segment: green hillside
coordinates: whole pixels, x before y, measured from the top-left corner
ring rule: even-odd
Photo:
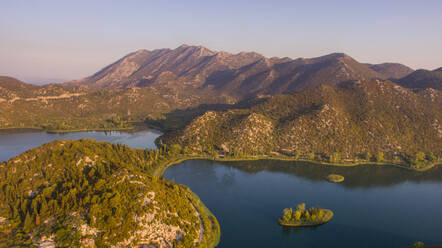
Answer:
[[[0,247],[35,246],[45,244],[55,244],[59,247],[94,247],[127,246],[132,247],[143,244],[155,244],[159,247],[212,247],[219,238],[219,227],[216,220],[193,193],[185,187],[150,175],[154,168],[174,155],[173,151],[165,149],[153,150],[136,150],[123,145],[100,142],[92,140],[56,141],[28,151],[8,161],[0,163]]]
[[[338,86],[323,86],[292,95],[283,95],[273,96],[249,108],[234,109],[223,111],[210,111],[197,118],[185,128],[166,134],[161,141],[167,144],[178,143],[197,152],[212,152],[217,150],[222,153],[242,155],[278,154],[323,160],[334,162],[356,159],[381,162],[386,160],[410,164],[422,164],[427,159],[432,161],[442,153],[442,130],[440,123],[442,111],[438,106],[442,106],[441,91],[429,89],[416,93],[390,82],[376,80],[363,83],[358,81],[339,84]],[[423,159],[421,153],[427,154],[427,158]]]

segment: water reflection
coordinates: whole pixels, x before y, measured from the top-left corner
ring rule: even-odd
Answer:
[[[108,132],[100,131],[81,132],[67,133],[49,133],[33,130],[8,130],[7,133],[4,129],[0,136],[0,161],[4,161],[20,154],[29,149],[31,149],[52,141],[61,139],[72,140],[77,140],[83,138],[87,138],[114,143],[120,143],[125,144],[133,148],[138,148],[142,149],[149,148],[155,148],[154,140],[162,134],[158,131],[150,129],[149,130],[143,129],[145,130],[137,130],[137,132],[131,131],[106,131]]]
[[[226,166],[231,167],[251,174],[255,174],[264,171],[279,173],[290,174],[316,182],[320,181],[324,181],[329,174],[339,174],[345,177],[345,181],[340,184],[349,188],[361,188],[386,187],[409,181],[417,183],[422,182],[427,182],[431,181],[438,182],[442,181],[442,166],[437,166],[425,172],[419,172],[403,169],[397,167],[391,166],[363,165],[352,167],[341,167],[320,165],[316,165],[303,162],[280,161],[270,160],[261,160],[259,161],[222,162]]]
[[[442,243],[440,232],[442,224],[442,197],[442,171],[440,167],[421,173],[406,170],[394,167],[361,166],[348,168],[323,166],[301,163],[277,161],[221,162],[201,160],[192,160],[176,165],[166,170],[165,177],[187,186],[198,195],[205,204],[215,215],[220,223],[222,234],[220,247],[356,247],[379,248],[404,247],[418,240],[430,245]],[[281,227],[277,222],[284,208],[293,207],[302,202],[306,202],[308,207],[317,206],[332,209],[336,216],[330,222],[320,226],[303,228]],[[324,178],[332,172],[346,176],[345,182],[338,184],[330,183]]]

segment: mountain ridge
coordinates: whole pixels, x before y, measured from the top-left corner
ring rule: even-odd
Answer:
[[[422,69],[417,70],[405,77],[397,80],[395,81],[400,85],[409,88],[418,88],[416,89],[432,88],[440,90],[442,90],[442,67],[432,71],[428,70]]]
[[[377,65],[363,64],[344,53],[335,53],[313,58],[301,58],[293,59],[286,57],[282,58],[276,57],[268,58],[255,52],[240,52],[235,54],[223,51],[213,51],[202,46],[182,45],[174,49],[167,48],[151,50],[141,49],[127,55],[107,66],[91,76],[78,80],[68,82],[64,85],[71,87],[79,86],[102,89],[120,89],[130,87],[145,87],[149,86],[174,88],[184,85],[188,86],[190,90],[197,89],[209,90],[213,89],[224,94],[233,96],[238,99],[242,99],[259,94],[276,94],[297,92],[323,84],[334,84],[350,80],[358,80],[383,79],[390,78],[400,68],[409,72],[408,67],[395,63],[388,63]]]
[[[87,129],[106,130],[111,128],[122,129],[130,128],[133,122],[146,122],[169,130],[173,127],[181,127],[193,118],[210,109],[215,110],[250,99],[273,95],[296,93],[326,85],[335,85],[349,81],[367,81],[386,78],[397,72],[396,68],[409,68],[398,64],[390,63],[377,65],[378,72],[370,68],[374,66],[360,63],[345,53],[334,53],[314,58],[268,58],[254,52],[242,52],[234,54],[222,51],[213,51],[201,46],[183,45],[174,49],[163,48],[150,51],[141,49],[127,55],[86,78],[61,84],[53,84],[41,86],[30,85],[8,77],[0,77],[0,128],[35,128],[49,130],[83,130]],[[398,84],[410,88],[440,87],[440,80],[435,86],[423,77],[424,83],[414,83],[422,78],[412,76],[422,72],[418,70],[401,79],[393,80]],[[174,119],[172,125],[162,125],[169,119]],[[430,74],[438,75],[442,72],[436,70]],[[410,78],[411,83],[401,81]]]
[[[414,72],[414,70],[407,66],[397,63],[383,63],[379,64],[365,64],[373,70],[385,76],[384,80],[385,79],[397,79],[405,77]]]

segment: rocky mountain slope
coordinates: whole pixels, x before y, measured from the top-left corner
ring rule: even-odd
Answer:
[[[376,65],[362,64],[345,54],[337,53],[311,59],[267,58],[254,52],[233,54],[213,51],[203,47],[183,45],[175,49],[140,50],[126,56],[89,77],[59,85],[38,86],[26,84],[8,77],[0,77],[0,128],[42,128],[48,130],[113,129],[128,129],[132,122],[142,122],[146,120],[162,128],[169,129],[182,126],[194,117],[208,110],[217,110],[221,107],[240,102],[247,99],[265,96],[298,92],[324,85],[334,85],[351,80],[367,81],[374,79],[396,77],[407,74],[411,69],[399,64],[388,63]],[[420,88],[432,87],[440,90],[439,71],[429,72],[416,71],[398,81],[403,87]]]
[[[440,122],[442,117],[442,96],[440,90],[428,89],[417,93],[387,81],[374,80],[367,82],[347,82],[332,86],[325,85],[296,94],[273,96],[249,108],[232,109],[225,111],[210,111],[197,118],[184,128],[167,134],[161,140],[168,144],[178,143],[197,151],[210,151],[214,149],[229,151],[239,151],[249,154],[292,153],[297,150],[302,154],[314,153],[326,156],[336,152],[345,158],[354,158],[365,153],[375,154],[381,151],[386,154],[408,156],[420,151],[442,153],[442,127]]]
[[[186,187],[177,185],[159,178],[153,178],[150,173],[156,164],[168,156],[166,150],[137,150],[121,145],[114,145],[93,140],[82,140],[78,141],[56,141],[31,150],[0,164],[0,247],[142,247],[152,245],[156,247],[204,247],[208,244],[212,230],[220,230],[214,217],[204,216],[199,206],[199,200],[192,198],[192,194]]]
[[[66,85],[77,86],[87,86],[97,88],[123,88],[132,86],[145,86],[158,83],[172,83],[177,82],[190,84],[194,86],[198,86],[203,83],[208,76],[215,71],[229,69],[235,69],[251,63],[263,57],[255,53],[240,53],[235,55],[224,52],[214,52],[200,46],[191,46],[183,45],[175,49],[159,49],[151,51],[145,50],[140,50],[126,56],[114,63],[106,67],[90,77],[80,80],[69,82]]]
[[[175,49],[140,50],[126,56],[89,77],[66,83],[67,86],[80,86],[92,88],[111,89],[118,89],[130,87],[164,87],[171,88],[187,86],[186,90],[195,90],[196,95],[201,90],[213,90],[212,94],[223,94],[227,96],[233,96],[236,100],[260,94],[275,94],[297,92],[323,84],[334,84],[350,80],[367,80],[377,78],[386,78],[403,74],[407,67],[396,64],[367,65],[359,63],[348,55],[338,53],[310,59],[268,58],[254,52],[233,54],[221,51],[216,52],[200,46],[191,46],[183,45]]]
[[[380,64],[366,64],[369,68],[379,73],[384,76],[385,79],[397,79],[402,78],[414,72],[414,70],[404,65],[397,63],[384,63]]]
[[[440,68],[432,71],[426,70],[421,69],[414,72],[405,77],[398,80],[397,79],[397,83],[405,87],[410,88],[417,88],[421,89],[426,88],[431,88],[435,89],[442,90],[442,67]]]

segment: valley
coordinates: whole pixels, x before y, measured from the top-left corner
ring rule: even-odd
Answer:
[[[334,242],[328,224],[349,235],[361,238],[364,234],[382,237],[366,244],[378,247],[405,246],[419,240],[432,244],[442,242],[434,232],[435,226],[423,227],[414,219],[407,219],[410,213],[417,214],[417,209],[408,209],[396,215],[388,205],[370,208],[402,219],[428,233],[414,229],[412,233],[393,225],[386,225],[386,230],[374,228],[380,219],[364,219],[354,232],[349,221],[354,215],[349,209],[362,207],[351,201],[345,206],[343,199],[357,198],[369,207],[373,203],[345,189],[385,187],[382,191],[362,195],[378,196],[397,208],[388,195],[406,193],[397,187],[416,188],[416,182],[423,182],[422,191],[433,190],[429,197],[436,197],[441,179],[440,175],[442,154],[441,99],[439,70],[430,71],[414,70],[398,63],[364,64],[343,53],[335,53],[314,58],[267,58],[255,52],[230,53],[210,50],[201,46],[182,45],[175,49],[140,50],[129,54],[89,77],[64,83],[35,86],[10,77],[0,77],[0,189],[0,246],[137,247],[232,247],[239,235],[245,238],[235,245],[277,246],[308,242],[319,248],[321,242]],[[321,195],[337,212],[333,220],[317,229],[295,230],[268,224],[269,216],[274,223],[283,204],[295,204],[280,196],[282,192],[293,195],[298,202],[321,203],[321,199],[306,194]],[[326,181],[329,174],[344,175],[346,180],[333,186]],[[272,214],[264,208],[251,206],[250,201],[267,206],[264,198],[272,202]],[[254,223],[254,218],[271,229],[258,230],[243,223]],[[328,200],[323,191],[325,183],[339,200]],[[406,203],[426,200],[416,191]],[[232,191],[234,177],[241,177],[240,187]],[[226,213],[233,201],[238,203],[231,217]],[[271,183],[279,193],[276,200],[270,195]],[[286,187],[302,187],[307,193],[282,189]],[[258,244],[249,237],[255,233],[263,235]],[[245,231],[236,228],[232,217],[237,218]],[[426,205],[427,217],[435,213]],[[246,182],[257,187],[248,189]],[[439,207],[440,202],[434,201],[434,207]],[[223,172],[220,179],[215,171]],[[313,237],[320,237],[316,244]],[[351,247],[349,242],[342,247]]]

